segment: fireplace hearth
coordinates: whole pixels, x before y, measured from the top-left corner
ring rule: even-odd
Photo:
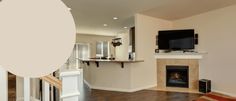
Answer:
[[[172,66],[168,65],[166,67],[166,86],[169,87],[179,87],[188,88],[189,86],[189,67],[187,66],[171,65]]]

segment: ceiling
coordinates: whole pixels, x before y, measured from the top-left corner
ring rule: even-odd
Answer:
[[[115,35],[122,32],[127,31],[124,27],[130,27],[134,26],[134,14],[139,13],[150,16],[164,19],[169,20],[175,20],[183,18],[188,17],[202,13],[212,10],[217,9],[235,4],[236,4],[236,0],[63,0],[64,3],[70,8],[76,24],[78,33],[85,34],[109,35]],[[118,17],[118,20],[113,20],[113,17]],[[109,26],[102,26],[106,24]]]

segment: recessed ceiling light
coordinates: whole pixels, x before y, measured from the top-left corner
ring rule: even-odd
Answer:
[[[109,25],[105,24],[103,24],[104,27],[105,25],[105,27]]]
[[[69,8],[68,8],[69,11],[73,9]]]
[[[113,17],[113,20],[117,20],[119,18],[117,17]]]
[[[129,27],[124,27],[126,29]]]

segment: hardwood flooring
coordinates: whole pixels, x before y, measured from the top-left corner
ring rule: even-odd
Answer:
[[[86,86],[82,87],[80,99],[79,101],[193,101],[203,95],[199,94],[187,93],[169,92],[162,91],[144,90],[140,91],[131,93],[117,92],[110,91],[96,90],[91,90],[85,85]]]
[[[162,91],[146,90],[139,91],[130,93],[120,92],[109,91],[99,90],[92,90],[84,84],[83,83],[83,79],[81,79],[80,84],[80,93],[81,93],[79,101],[192,101],[202,96],[201,94],[187,93],[169,92]],[[7,101],[15,101],[16,91],[15,86],[16,88],[15,81],[15,76],[11,75],[9,78],[9,100]]]
[[[10,73],[8,73],[8,101],[16,101],[16,76]]]

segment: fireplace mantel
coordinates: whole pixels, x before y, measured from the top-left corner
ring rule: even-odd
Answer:
[[[202,59],[203,57],[203,53],[156,53],[155,56],[156,59]]]

